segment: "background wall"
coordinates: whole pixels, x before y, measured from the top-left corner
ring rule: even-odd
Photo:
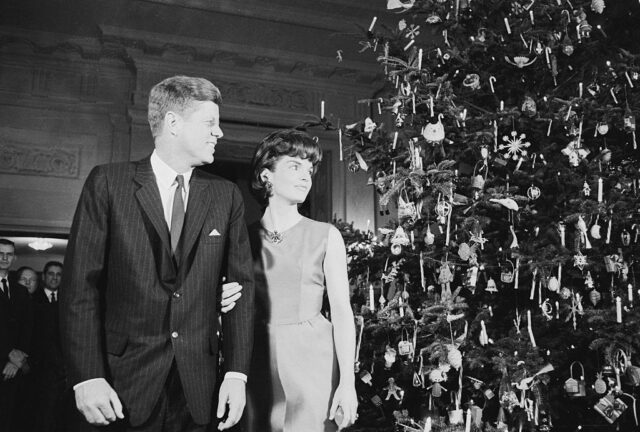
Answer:
[[[224,102],[220,115],[225,136],[219,143],[214,164],[246,165],[257,142],[269,131],[314,120],[320,113],[320,104],[324,99],[326,117],[334,124],[352,122],[367,115],[369,108],[356,100],[373,96],[383,83],[377,66],[358,54],[359,27],[367,27],[379,6],[356,0],[298,0],[244,1],[241,5],[231,0],[116,0],[87,2],[80,0],[5,0],[0,7],[0,218],[0,234],[52,234],[64,236],[70,228],[72,216],[84,179],[95,164],[142,158],[154,148],[146,119],[147,95],[152,85],[173,74],[205,76],[221,88]],[[361,227],[374,218],[374,195],[364,176],[347,175],[345,163],[340,162],[337,131],[310,130],[319,137],[328,157],[312,197],[311,212],[319,219],[329,220],[335,216]],[[338,62],[338,49],[343,60]]]

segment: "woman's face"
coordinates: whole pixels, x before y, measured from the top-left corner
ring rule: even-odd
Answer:
[[[265,169],[263,172],[263,176],[272,183],[272,195],[271,199],[282,199],[288,202],[300,204],[304,202],[310,190],[312,184],[313,164],[307,159],[303,159],[299,157],[285,156],[281,156],[276,162],[272,171]]]

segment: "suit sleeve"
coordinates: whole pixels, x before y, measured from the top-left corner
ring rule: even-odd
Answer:
[[[240,283],[243,287],[242,296],[237,303],[235,308],[223,315],[223,354],[225,361],[225,372],[239,372],[248,375],[253,347],[254,301],[254,285],[253,264],[246,225],[244,219],[244,205],[241,194],[234,184],[232,198],[232,210],[229,228],[226,275],[228,281],[234,281]]]
[[[102,327],[100,319],[101,310],[100,293],[105,278],[109,216],[109,199],[106,175],[100,167],[95,167],[89,175],[84,185],[74,217],[65,258],[65,267],[59,298],[61,335],[62,347],[70,386],[89,379],[105,377],[105,361],[102,340]]]

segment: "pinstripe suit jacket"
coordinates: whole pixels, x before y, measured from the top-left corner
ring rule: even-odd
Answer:
[[[248,373],[253,341],[253,273],[242,199],[238,188],[232,183],[198,170],[192,176],[178,266],[172,260],[168,226],[164,218],[160,196],[149,158],[140,161],[99,166],[93,169],[85,183],[74,218],[65,260],[65,269],[59,298],[63,351],[71,385],[96,377],[103,377],[110,381],[126,408],[130,423],[136,427],[148,418],[160,394],[172,363],[175,359],[191,414],[197,423],[204,424],[210,421],[216,380],[218,308],[217,296],[222,275],[243,285],[243,296],[233,310],[223,316],[224,342],[222,349],[226,371]],[[208,235],[215,229],[220,235]]]

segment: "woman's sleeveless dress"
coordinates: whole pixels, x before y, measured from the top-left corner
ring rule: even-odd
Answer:
[[[248,398],[247,417],[249,421],[249,430],[253,432],[324,432],[337,430],[334,422],[328,420],[329,410],[338,379],[338,368],[333,339],[333,326],[321,313],[325,288],[325,280],[323,268],[330,225],[304,218],[284,233],[281,243],[273,243],[269,241],[263,228],[255,227],[252,234],[254,253],[256,260],[256,328],[253,360],[248,382]]]

